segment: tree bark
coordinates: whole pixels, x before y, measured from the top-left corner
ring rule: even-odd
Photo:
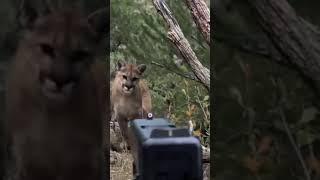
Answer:
[[[193,18],[195,23],[205,39],[208,45],[210,45],[210,12],[204,0],[186,0],[186,3],[191,12]]]
[[[258,15],[260,24],[261,24],[263,29],[283,57],[282,60],[287,61],[293,65],[307,78],[311,80],[318,94],[320,93],[320,53],[319,32],[314,26],[298,16],[292,7],[290,6],[286,0],[248,0],[248,1]]]
[[[179,50],[184,59],[191,68],[193,72],[195,75],[204,86],[209,90],[210,88],[210,73],[209,69],[203,66],[192,49],[188,41],[185,37],[179,25],[176,20],[173,16],[167,5],[164,1],[165,0],[153,0],[154,4],[156,8],[166,22],[169,28],[168,33],[168,37],[170,40]]]

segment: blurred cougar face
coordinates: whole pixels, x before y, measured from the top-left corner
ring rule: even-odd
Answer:
[[[118,67],[116,77],[118,85],[118,88],[123,94],[128,95],[134,93],[138,83],[142,75],[146,68],[146,65],[142,64],[140,65],[130,64],[118,63]]]
[[[94,62],[95,47],[97,46],[95,38],[95,33],[85,17],[69,12],[63,12],[65,13],[52,14],[42,17],[35,21],[34,26],[26,37],[26,41],[30,45],[29,56],[34,56],[34,58],[28,58],[32,66],[37,70],[35,82],[41,88],[40,93],[46,98],[51,101],[64,102],[69,99],[77,88],[79,83],[89,69],[91,64]]]

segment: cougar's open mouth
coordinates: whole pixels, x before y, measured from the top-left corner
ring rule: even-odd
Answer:
[[[123,85],[123,92],[126,94],[131,94],[132,93],[134,88],[133,87],[129,89],[127,86]]]
[[[71,80],[63,83],[59,83],[48,76],[43,76],[45,77],[41,78],[41,86],[43,94],[48,98],[52,100],[57,100],[59,101],[64,100],[71,96],[73,89],[75,85],[75,81],[73,81]]]

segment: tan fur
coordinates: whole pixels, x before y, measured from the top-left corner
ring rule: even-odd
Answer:
[[[86,180],[101,179],[102,170],[102,122],[105,116],[106,102],[106,70],[104,64],[96,59],[98,44],[96,32],[86,18],[72,12],[61,12],[38,18],[35,22],[34,26],[20,43],[12,65],[7,83],[7,95],[6,99],[7,111],[7,122],[10,142],[12,146],[16,167],[15,180]],[[61,89],[56,88],[61,82]]]
[[[151,97],[148,86],[145,81],[141,79],[143,72],[140,72],[137,65],[133,64],[120,64],[117,71],[116,70],[115,78],[112,83],[111,88],[111,106],[113,111],[113,115],[118,121],[123,135],[125,139],[131,147],[131,143],[127,141],[129,141],[128,130],[127,125],[129,121],[140,118],[147,118],[147,114],[151,112],[152,107],[151,102]],[[124,84],[134,78],[137,80],[132,81],[133,89],[129,94],[124,92],[125,89]],[[126,76],[126,80],[123,76]]]

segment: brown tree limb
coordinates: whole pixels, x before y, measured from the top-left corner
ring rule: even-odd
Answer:
[[[173,16],[167,5],[164,1],[165,0],[154,0],[153,2],[156,8],[162,17],[163,17],[167,24],[169,29],[168,32],[168,37],[170,40],[179,50],[184,59],[191,68],[195,75],[206,88],[209,89],[210,87],[210,70],[202,65],[201,63],[192,49],[188,41],[185,37],[179,25],[176,20]]]
[[[186,3],[191,12],[193,18],[195,23],[205,39],[208,45],[210,45],[210,13],[209,9],[206,4],[204,0],[186,0]]]
[[[307,78],[311,80],[318,94],[320,93],[320,54],[319,31],[311,24],[304,20],[296,14],[295,10],[290,6],[286,0],[248,0],[248,1],[258,15],[261,26],[280,53],[284,58],[292,64]]]

